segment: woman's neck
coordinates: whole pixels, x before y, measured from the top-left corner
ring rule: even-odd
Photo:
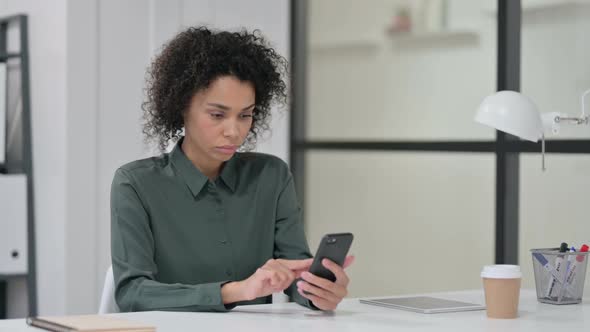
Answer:
[[[204,154],[190,144],[190,140],[184,139],[181,145],[182,150],[186,156],[198,170],[206,176],[212,181],[217,177],[220,171],[222,163],[216,161],[206,160],[203,158]]]

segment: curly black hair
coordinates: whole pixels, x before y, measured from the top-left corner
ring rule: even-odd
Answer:
[[[282,105],[287,104],[287,89],[283,78],[288,74],[287,60],[273,49],[257,29],[251,32],[244,29],[237,32],[217,31],[204,27],[190,27],[177,35],[164,46],[160,54],[156,56],[146,74],[146,99],[142,105],[144,122],[143,131],[147,143],[154,141],[158,143],[159,148],[163,152],[170,140],[177,141],[181,136],[184,125],[183,115],[188,109],[192,97],[221,76],[233,76],[241,81],[253,83],[255,92],[255,106],[252,126],[241,149],[249,150],[254,147],[259,136],[269,129],[271,106],[275,103]]]

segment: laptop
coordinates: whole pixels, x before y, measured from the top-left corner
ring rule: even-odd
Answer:
[[[484,310],[486,306],[479,304],[471,303],[424,296],[414,296],[410,297],[383,298],[379,299],[360,299],[361,303],[393,308],[428,314],[437,313],[480,310]]]

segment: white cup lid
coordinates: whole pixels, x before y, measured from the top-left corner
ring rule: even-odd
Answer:
[[[510,279],[517,278],[522,278],[522,273],[519,265],[505,265],[501,264],[499,265],[489,265],[484,267],[481,273],[481,277],[484,278]]]

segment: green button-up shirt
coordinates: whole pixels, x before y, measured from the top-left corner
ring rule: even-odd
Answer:
[[[260,153],[237,153],[225,163],[218,178],[212,182],[195,167],[182,151],[179,142],[170,153],[126,164],[116,171],[111,190],[111,251],[115,285],[116,302],[122,311],[164,310],[185,311],[226,311],[235,305],[223,305],[220,288],[226,282],[246,279],[270,258],[303,259],[311,257],[304,234],[300,206],[296,198],[292,176],[286,164],[278,158]],[[284,292],[300,304],[311,307],[310,303],[297,292],[295,283]],[[270,303],[270,296],[236,304],[253,304]]]

